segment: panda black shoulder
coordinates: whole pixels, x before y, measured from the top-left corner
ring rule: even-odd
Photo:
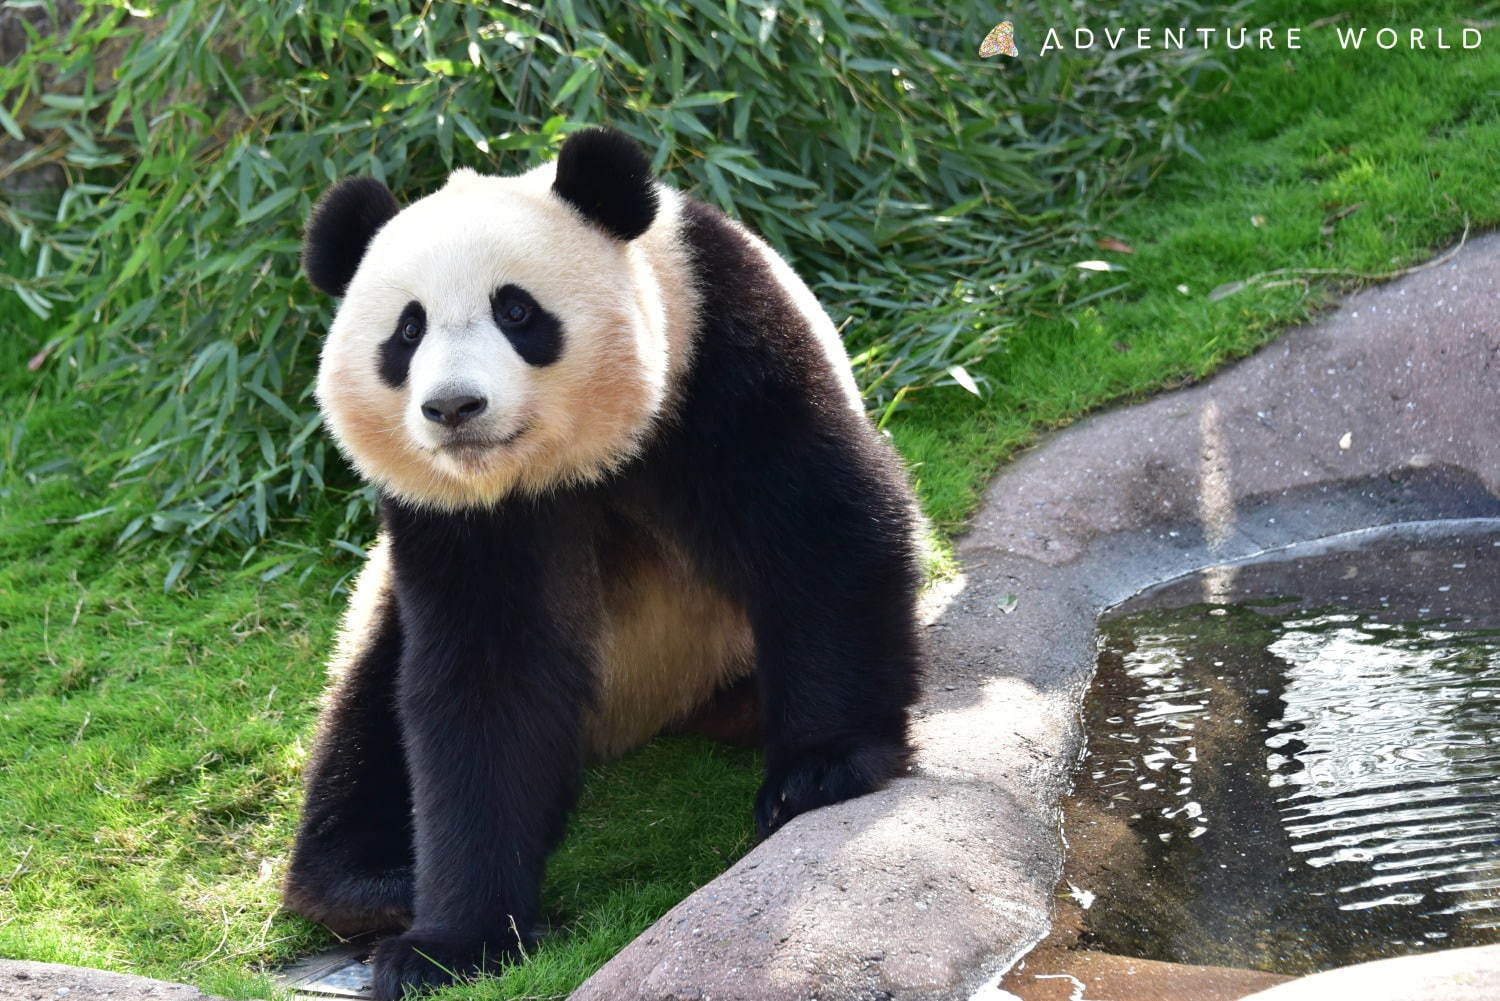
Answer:
[[[814,324],[828,319],[804,312],[805,290],[793,286],[791,269],[777,268],[772,253],[719,209],[684,195],[677,213],[677,236],[686,252],[700,303],[690,364],[682,377],[672,418],[643,458],[642,471],[655,478],[668,506],[717,503],[703,499],[730,483],[746,523],[796,510],[807,525],[819,524],[814,534],[841,539],[856,525],[883,525],[877,546],[904,553],[913,532],[912,502],[899,457],[864,415],[841,367],[847,364],[831,331],[820,332]],[[686,484],[682,470],[698,470],[705,483]],[[814,505],[806,492],[820,493]]]
[[[753,238],[719,209],[686,195],[681,200],[678,236],[687,252],[700,303],[690,382],[726,398],[739,392],[760,394],[782,390],[802,401],[850,413],[839,375],[808,321],[763,252],[752,243]]]

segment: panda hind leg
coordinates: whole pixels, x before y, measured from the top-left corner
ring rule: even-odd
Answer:
[[[704,704],[672,725],[667,732],[695,734],[723,744],[745,747],[759,747],[762,741],[760,696],[758,683],[751,674],[720,686]]]

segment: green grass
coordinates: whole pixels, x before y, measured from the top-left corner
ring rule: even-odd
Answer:
[[[917,472],[926,509],[941,529],[952,532],[973,511],[981,488],[1000,463],[1048,429],[1065,425],[1093,409],[1201,378],[1230,359],[1242,356],[1328,301],[1328,293],[1356,283],[1355,274],[1383,274],[1422,260],[1460,236],[1467,221],[1475,231],[1500,222],[1500,178],[1494,153],[1500,146],[1500,54],[1492,43],[1471,52],[1339,51],[1328,30],[1304,33],[1300,53],[1246,53],[1237,62],[1229,93],[1204,111],[1206,131],[1192,137],[1204,160],[1182,160],[1142,197],[1117,206],[1106,228],[1136,253],[1090,253],[1122,266],[1131,283],[1123,294],[1079,311],[1024,320],[978,373],[986,377],[989,395],[980,402],[956,387],[924,391],[892,424],[893,436]],[[1456,35],[1457,16],[1485,17],[1470,5],[1400,3],[1359,6],[1325,0],[1315,3],[1256,3],[1253,23],[1304,25],[1352,9],[1351,23],[1445,25]],[[1220,285],[1280,268],[1344,270],[1344,279],[1313,275],[1303,284],[1251,289],[1213,303],[1208,294]],[[1089,277],[1102,285],[1122,276],[1103,272]]]
[[[286,522],[243,568],[232,553],[212,553],[188,583],[163,591],[169,559],[138,548],[120,560],[115,541],[127,522],[111,467],[97,462],[97,438],[117,432],[85,397],[68,394],[63,373],[29,373],[24,362],[47,339],[49,329],[8,298],[0,308],[0,778],[0,955],[96,965],[192,982],[239,998],[265,994],[262,965],[330,941],[316,926],[276,911],[276,888],[295,822],[299,779],[342,581],[355,563],[318,545],[343,512],[324,523]],[[982,369],[987,395],[979,400],[956,388],[922,390],[889,426],[913,466],[927,510],[945,531],[959,527],[993,469],[1036,436],[1102,406],[1201,377],[1320,307],[1346,280],[1324,277],[1209,301],[1212,288],[1273,269],[1328,269],[1375,275],[1424,259],[1470,224],[1478,230],[1499,220],[1500,49],[1418,53],[1331,52],[1307,32],[1301,53],[1242,54],[1233,83],[1191,138],[1204,159],[1182,160],[1140,199],[1111,206],[1107,230],[1137,253],[1090,251],[1127,269],[1085,280],[1130,282],[1125,291],[1080,310],[1023,319]],[[563,994],[658,915],[749,847],[753,756],[687,740],[668,740],[593,775],[566,845],[550,871],[546,910],[559,933],[525,965],[480,990],[488,998]],[[1395,3],[1356,16],[1374,23],[1453,25],[1458,5]],[[1338,4],[1268,3],[1254,19],[1303,24],[1341,11]]]

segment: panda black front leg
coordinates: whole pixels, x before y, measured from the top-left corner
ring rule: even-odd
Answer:
[[[762,640],[769,630],[757,632],[761,653],[762,690],[765,703],[765,777],[755,801],[754,816],[759,834],[765,838],[800,814],[876,791],[905,770],[912,752],[907,741],[903,680],[881,670],[893,660],[888,652],[876,653],[858,644],[844,644],[844,650],[811,629],[787,629],[784,625],[773,627],[780,639],[770,645]]]
[[[710,582],[743,605],[754,635],[766,757],[766,781],[757,799],[756,816],[762,833],[770,833],[801,812],[872,791],[902,771],[909,757],[907,710],[916,698],[920,661],[916,606],[920,575],[915,543],[916,511],[899,458],[868,421],[832,322],[807,305],[812,296],[800,282],[775,268],[773,254],[717,210],[688,198],[682,205],[682,234],[702,297],[692,363],[674,420],[647,458],[643,473],[668,526],[676,530]]]
[[[560,839],[582,775],[581,719],[593,696],[592,625],[598,622],[598,579],[585,544],[589,535],[568,517],[565,501],[535,502],[512,500],[493,510],[434,514],[387,502],[405,644],[398,683],[398,706],[411,779],[415,827],[415,916],[410,930],[381,944],[373,955],[376,1001],[399,998],[404,992],[495,969],[530,943],[538,917],[540,885],[547,856]]]
[[[663,467],[699,470],[693,484],[662,487],[660,493],[708,577],[744,604],[754,636],[767,773],[754,808],[761,836],[768,835],[800,813],[874,791],[905,770],[909,758],[908,709],[916,697],[921,664],[916,605],[921,576],[916,552],[914,508],[894,455],[854,414],[830,408],[834,428],[821,428],[818,418],[787,419],[798,407],[761,386],[747,424],[758,429],[735,449],[718,448],[712,436],[682,435]],[[683,422],[689,428],[713,427],[706,417]]]
[[[882,537],[861,539],[842,531],[831,548],[826,537],[783,538],[774,578],[752,600],[752,616],[762,694],[766,775],[755,804],[755,823],[765,837],[799,814],[874,791],[904,771],[908,763],[907,710],[914,697],[920,657],[912,614],[917,576],[900,531]]]
[[[395,688],[402,643],[398,614],[383,573],[385,554],[371,557],[372,579],[360,581],[359,589],[369,588],[367,614],[345,624],[346,639],[363,641],[343,667],[343,676],[324,707],[315,748],[308,765],[305,804],[283,889],[285,906],[346,935],[403,927],[411,921],[413,893],[410,785],[396,716]]]

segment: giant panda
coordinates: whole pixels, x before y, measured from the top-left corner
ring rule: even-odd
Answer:
[[[908,767],[908,716],[921,670],[916,600],[920,579],[913,500],[899,459],[867,420],[836,330],[807,287],[766,243],[719,211],[656,180],[641,147],[618,131],[596,128],[571,134],[554,162],[505,178],[458,169],[439,190],[402,208],[384,184],[366,177],[340,181],[318,201],[307,226],[302,262],[312,286],[340,301],[320,357],[315,393],[332,438],[380,497],[380,534],[351,593],[307,777],[305,806],[284,885],[285,904],[342,932],[406,929],[374,949],[374,995],[381,1000],[491,968],[525,950],[538,923],[540,881],[589,762],[617,755],[739,690],[756,694],[765,771],[753,813],[762,836],[803,812],[875,790]]]

